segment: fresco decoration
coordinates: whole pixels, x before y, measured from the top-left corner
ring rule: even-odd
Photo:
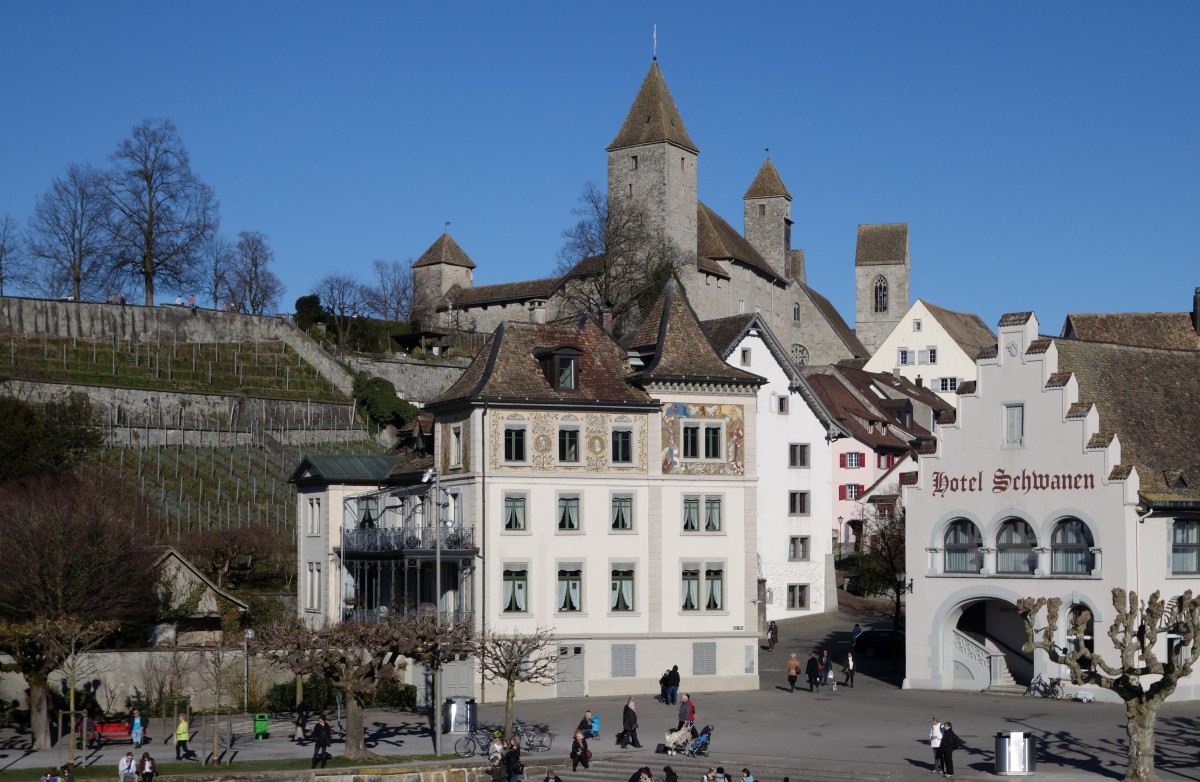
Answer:
[[[648,461],[648,428],[645,417],[596,413],[580,415],[533,412],[525,415],[489,416],[489,434],[491,442],[489,449],[489,470],[525,471],[532,470],[570,472],[644,472]],[[522,422],[528,424],[528,464],[511,464],[503,462],[503,430],[505,423]],[[614,423],[634,431],[634,464],[627,466],[614,466],[609,463],[610,449],[610,433]],[[560,464],[557,460],[557,435],[560,424],[567,424],[580,428],[581,459],[579,464]]]
[[[745,471],[745,429],[744,406],[736,404],[700,404],[676,402],[664,406],[662,418],[662,473],[685,475],[743,475]],[[683,460],[681,451],[682,419],[718,420],[724,422],[724,460]]]

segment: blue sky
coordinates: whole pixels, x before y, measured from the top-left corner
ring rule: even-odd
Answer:
[[[913,297],[981,315],[992,327],[1003,312],[1034,309],[1045,332],[1057,332],[1067,311],[1185,311],[1200,280],[1200,250],[1194,238],[1200,213],[1200,48],[1195,45],[1200,3],[1008,2],[753,3],[573,2],[532,3],[76,2],[7,1],[0,6],[0,211],[25,221],[37,196],[74,161],[100,164],[143,117],[168,117],[177,125],[197,173],[217,191],[226,236],[253,229],[267,233],[286,289],[284,310],[326,273],[345,270],[366,280],[371,260],[417,258],[452,220],[450,231],[477,263],[476,284],[548,276],[585,182],[605,180],[604,147],[614,138],[651,61],[651,26],[657,24],[659,61],[699,155],[700,199],[740,227],[743,197],[768,148],[793,197],[793,244],[806,250],[809,281],[853,321],[853,251],[858,223],[910,222]]]

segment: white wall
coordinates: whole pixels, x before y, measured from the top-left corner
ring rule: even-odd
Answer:
[[[976,367],[973,356],[969,356],[930,313],[919,299],[908,311],[863,367],[868,372],[886,372],[897,371],[904,377],[914,382],[920,377],[923,385],[934,390],[944,400],[953,406],[957,404],[957,391],[943,391],[934,383],[941,378],[957,377],[959,384],[976,379]],[[920,351],[932,346],[937,348],[936,364],[919,363]],[[913,363],[902,366],[898,364],[899,351],[902,347],[910,349]],[[920,331],[913,330],[914,320],[920,320]]]

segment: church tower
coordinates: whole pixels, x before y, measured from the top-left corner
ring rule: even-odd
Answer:
[[[791,261],[791,206],[792,198],[769,157],[764,163],[744,196],[744,236],[771,266],[778,275],[789,280],[794,276]]]
[[[681,250],[686,258],[695,258],[697,245],[697,167],[698,149],[689,137],[657,62],[653,61],[618,135],[608,147],[608,196],[610,200],[626,199],[645,212],[655,230]]]
[[[855,261],[856,291],[856,335],[872,355],[892,331],[909,308],[909,288],[910,262],[907,223],[859,225]]]
[[[439,302],[454,287],[471,288],[475,263],[446,231],[412,265],[413,293],[413,317],[420,321],[426,329],[435,326],[433,317]]]

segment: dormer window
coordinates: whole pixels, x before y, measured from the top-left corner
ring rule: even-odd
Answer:
[[[562,347],[552,350],[541,352],[535,356],[540,363],[543,374],[552,388],[556,390],[576,390],[578,386],[578,360],[581,354],[578,349],[570,347]]]

